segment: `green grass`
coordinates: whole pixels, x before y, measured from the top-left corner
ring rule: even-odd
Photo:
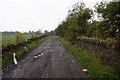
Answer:
[[[2,45],[5,45],[12,44],[16,43],[16,39],[15,35],[2,35]]]
[[[2,54],[2,66],[3,68],[12,63],[13,63],[13,53],[16,53],[16,58],[19,59],[23,56],[31,51],[35,48],[46,39],[49,37],[44,37],[46,38],[43,38],[37,41],[32,42],[32,43],[22,47],[16,50]],[[26,46],[26,50],[25,48]]]
[[[89,75],[90,73],[91,77],[98,78],[120,78],[120,70],[114,68],[110,66],[103,64],[102,64],[101,60],[97,58],[93,55],[92,54],[85,51],[81,49],[79,49],[76,47],[70,44],[70,42],[66,41],[62,38],[60,38],[61,42],[63,43],[70,53],[72,53],[78,60],[82,65],[83,63],[84,68],[87,68],[88,72]]]
[[[2,38],[1,36],[2,39],[0,39],[1,41],[0,46],[1,44],[5,46],[11,44],[16,44],[17,43],[16,40],[16,35],[14,34],[12,35],[2,35]],[[27,40],[31,38],[33,36],[29,35],[25,35],[25,40]]]

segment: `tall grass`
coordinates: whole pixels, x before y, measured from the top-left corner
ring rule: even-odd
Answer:
[[[107,65],[101,63],[103,62],[101,60],[97,58],[93,55],[85,51],[74,46],[69,43],[71,42],[66,41],[62,38],[60,38],[61,42],[63,43],[70,53],[71,53],[77,58],[79,62],[83,64],[84,68],[87,68],[88,72],[89,75],[90,73],[91,77],[96,78],[120,78],[120,70],[117,69]]]

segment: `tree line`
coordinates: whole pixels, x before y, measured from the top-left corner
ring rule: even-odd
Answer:
[[[94,37],[106,40],[108,38],[115,40],[120,40],[120,2],[107,2],[103,1],[99,3],[96,3],[95,7],[94,5],[95,10],[93,10],[89,8],[87,8],[83,2],[79,2],[74,5],[73,6],[71,10],[69,10],[65,20],[61,22],[57,28],[55,30],[56,34],[63,37],[68,40],[73,41],[77,39],[77,37],[83,37],[81,36],[90,37]],[[98,19],[96,20],[94,19],[94,15],[97,14]]]

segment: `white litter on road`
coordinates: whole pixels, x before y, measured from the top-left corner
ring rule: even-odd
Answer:
[[[35,56],[34,55],[34,59],[36,59],[43,55],[43,53],[40,54]]]
[[[13,53],[13,60],[15,65],[19,64],[18,63],[16,58],[15,57],[15,53]]]
[[[87,69],[84,69],[81,71],[86,72],[87,72]]]
[[[38,57],[39,56],[34,56],[34,59],[37,59]]]
[[[42,56],[43,54],[42,52],[39,56],[38,54],[38,57]]]

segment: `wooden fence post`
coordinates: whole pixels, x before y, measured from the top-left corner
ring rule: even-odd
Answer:
[[[32,37],[33,39],[33,34]]]
[[[18,42],[18,36],[16,37],[17,39],[17,44]]]

